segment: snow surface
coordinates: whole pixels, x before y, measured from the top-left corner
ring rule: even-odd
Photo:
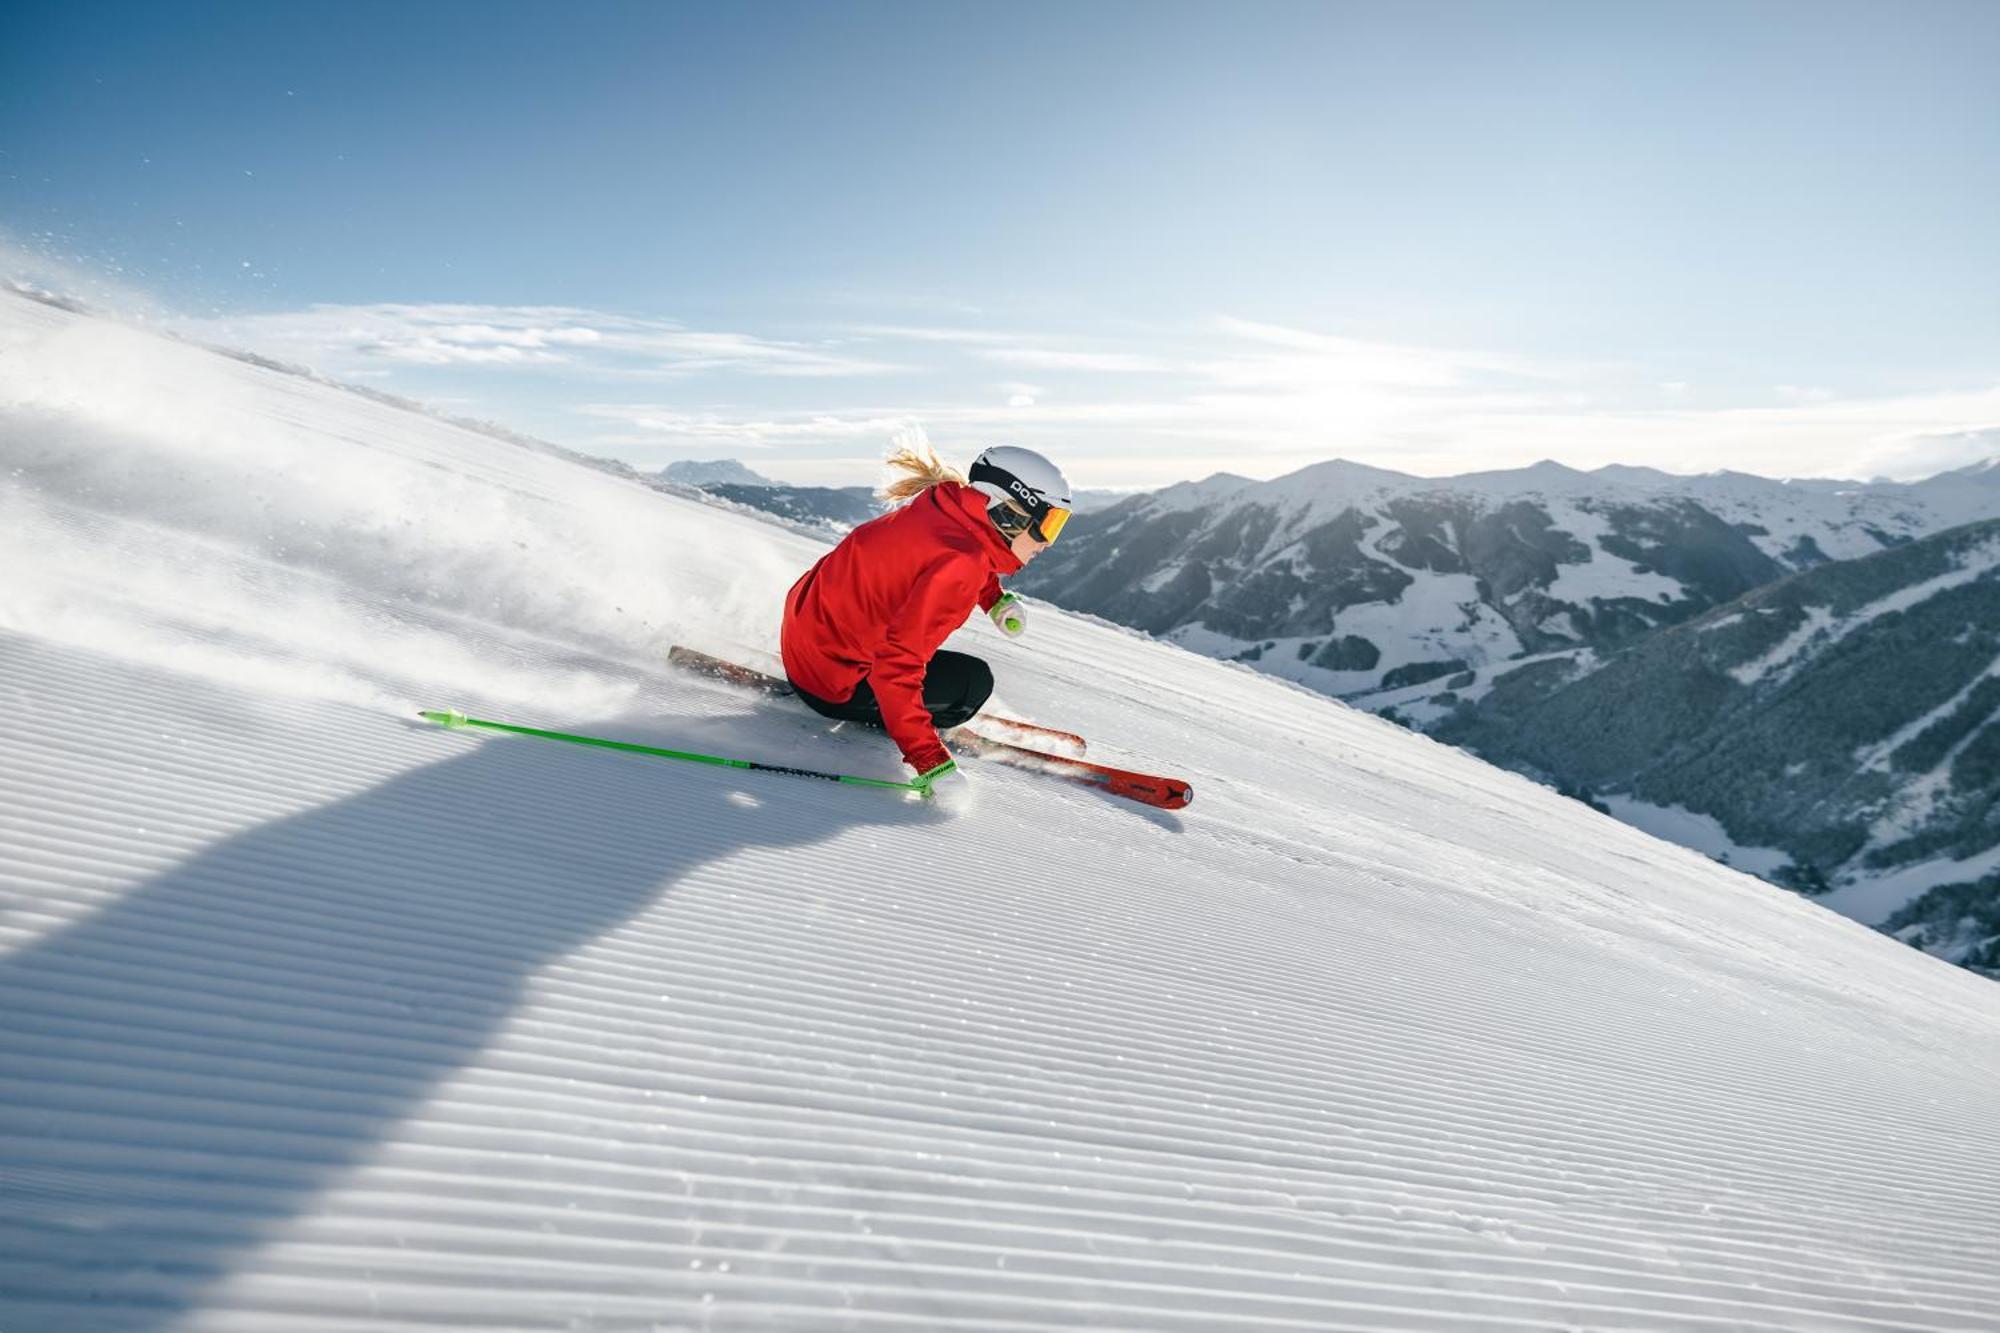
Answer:
[[[1996,658],[1983,672],[1973,677],[1955,694],[1932,710],[1905,724],[1885,739],[1857,748],[1855,755],[1857,766],[1861,771],[1887,771],[1891,766],[1891,757],[1905,745],[1914,740],[1934,725],[1952,716],[1989,680],[2000,676],[2000,658]],[[1878,825],[1871,835],[1873,840],[1890,841],[1915,829],[1887,828]],[[1964,748],[1961,744],[1952,747],[1951,758]]]
[[[1741,684],[1754,685],[1795,662],[1809,645],[1822,652],[1875,620],[1910,609],[1942,593],[1979,580],[2000,563],[2000,540],[1990,540],[1955,555],[1951,570],[1838,616],[1825,606],[1808,607],[1801,625],[1759,659],[1730,669],[1729,674]]]
[[[1830,908],[1863,923],[1879,926],[1898,911],[1933,889],[1945,885],[1974,883],[2000,872],[2000,846],[1964,859],[1940,858],[1885,872],[1871,879],[1839,887],[1818,899]]]
[[[1935,887],[1976,881],[2000,868],[2000,847],[1967,860],[1938,858],[1842,887],[1821,900],[1865,923],[1879,926],[1896,912]],[[1906,778],[1870,824],[1867,848],[1891,847],[1916,834],[1952,794],[1954,769],[1964,751],[1980,737],[1984,726],[1974,726],[1923,774]],[[1892,755],[1936,723],[1954,714],[1986,680],[2000,675],[1999,659],[1943,704],[1902,727],[1887,739],[1856,751],[1857,771],[1889,769]]]
[[[1604,549],[1601,542],[1614,533],[1610,521],[1577,502],[1551,501],[1548,510],[1554,526],[1591,548],[1593,558],[1580,564],[1558,564],[1556,578],[1543,592],[1552,599],[1586,607],[1599,600],[1637,598],[1652,601],[1676,600],[1685,596],[1687,590],[1679,580],[1652,571],[1642,572],[1635,564]]]
[[[1826,607],[1815,606],[1806,608],[1801,624],[1761,657],[1729,669],[1728,674],[1740,684],[1746,686],[1756,685],[1774,672],[1794,662],[1808,647],[1834,627],[1838,618]],[[1866,623],[1867,617],[1856,617],[1854,628]]]
[[[1780,849],[1749,846],[1735,842],[1716,818],[1678,806],[1659,806],[1623,794],[1602,798],[1617,819],[1660,838],[1696,850],[1751,874],[1768,878],[1792,865],[1792,857]]]
[[[970,807],[951,814],[878,792],[428,727],[419,706],[887,777],[898,770],[884,740],[660,668],[667,645],[769,647],[784,587],[823,548],[795,533],[330,387],[0,295],[0,1260],[0,1329],[284,1333],[364,1329],[1971,1329],[2000,1327],[2000,988],[1450,749],[1290,686],[1047,607],[1018,644],[975,621],[955,644],[993,660],[1008,710],[1088,733],[1095,754],[1185,774],[1198,799],[1176,815],[970,760]]]

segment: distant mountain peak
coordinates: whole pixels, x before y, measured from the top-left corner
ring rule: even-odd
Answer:
[[[1983,485],[2000,485],[2000,454],[1992,458],[1930,478],[1928,482],[1916,483],[1922,485],[1940,482],[1972,482]]]
[[[1421,484],[1425,479],[1406,473],[1376,467],[1340,458],[1315,464],[1277,479],[1272,485],[1292,486],[1304,483],[1358,485],[1398,485]]]
[[[1616,485],[1650,488],[1672,486],[1686,479],[1653,467],[1613,464],[1592,470],[1588,475],[1600,481]]]
[[[751,469],[737,459],[717,459],[713,460],[683,460],[668,464],[659,474],[662,479],[683,485],[704,486],[721,484],[766,487],[774,487],[778,484]]]
[[[1196,508],[1219,502],[1239,492],[1259,484],[1252,479],[1224,472],[1216,472],[1201,480],[1178,483],[1151,494],[1147,499],[1155,507],[1168,510]]]

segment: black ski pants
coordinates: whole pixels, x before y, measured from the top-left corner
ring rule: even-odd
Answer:
[[[992,669],[981,659],[966,654],[940,650],[928,664],[921,700],[940,731],[968,722],[985,704],[993,689]],[[828,718],[860,722],[880,728],[883,724],[879,703],[868,680],[864,677],[849,700],[837,703],[823,700],[792,684],[801,701],[814,711]]]

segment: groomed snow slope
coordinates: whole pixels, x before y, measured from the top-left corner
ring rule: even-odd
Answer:
[[[1041,607],[1019,645],[976,620],[957,642],[993,660],[1009,710],[1087,733],[1100,753],[1191,777],[1196,804],[1171,816],[973,760],[971,808],[947,813],[877,792],[428,728],[419,707],[894,777],[886,742],[661,669],[668,644],[769,644],[783,587],[818,553],[809,540],[324,386],[0,295],[0,1330],[705,1329],[1992,1328],[2000,1325],[2000,988],[1457,753],[1271,680]]]

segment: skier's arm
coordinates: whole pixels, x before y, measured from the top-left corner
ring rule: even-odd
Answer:
[[[946,557],[920,572],[905,602],[892,619],[888,634],[870,669],[869,681],[880,708],[885,728],[900,749],[906,762],[922,774],[952,758],[938,737],[922,698],[924,681],[931,658],[949,635],[963,622],[977,594],[976,576],[963,559]]]
[[[990,613],[1003,594],[1003,590],[997,576],[989,572],[985,584],[978,597],[979,610]]]

